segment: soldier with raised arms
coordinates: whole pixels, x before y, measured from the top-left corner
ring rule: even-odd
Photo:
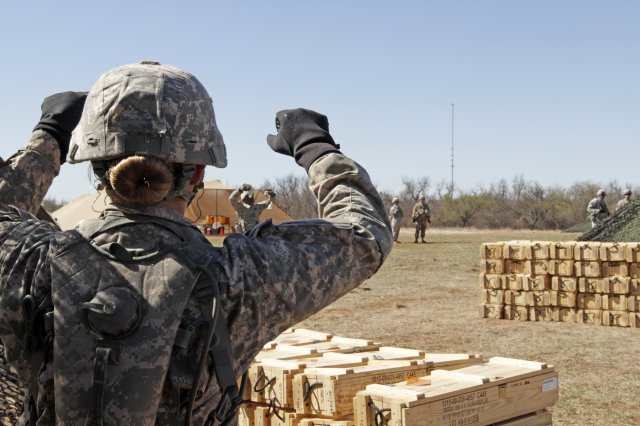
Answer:
[[[384,206],[365,169],[342,153],[329,132],[327,118],[308,109],[281,110],[276,116],[277,135],[268,135],[267,144],[277,152],[291,157],[309,173],[310,187],[317,199],[321,219],[286,222],[277,226],[267,221],[245,234],[230,234],[222,247],[212,247],[198,229],[182,217],[208,165],[226,167],[226,149],[216,124],[211,98],[195,76],[184,70],[150,61],[115,68],[102,75],[88,93],[66,92],[50,96],[41,104],[42,115],[28,141],[0,169],[0,334],[8,360],[29,392],[18,424],[111,425],[210,425],[235,423],[242,392],[236,384],[265,343],[293,325],[341,297],[375,273],[390,252],[392,241]],[[64,161],[71,163],[89,161],[112,201],[98,219],[81,222],[75,230],[62,232],[56,225],[33,216]]]
[[[271,209],[275,192],[268,190],[263,191],[267,199],[260,202],[256,202],[255,189],[250,185],[245,183],[230,193],[229,200],[239,218],[236,231],[241,232],[246,232],[257,226],[260,221],[260,216],[265,209]]]

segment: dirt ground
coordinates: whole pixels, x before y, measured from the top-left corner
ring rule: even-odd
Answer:
[[[481,243],[516,239],[531,240],[575,240],[579,234],[556,232],[451,230],[442,229],[429,230],[426,244],[414,244],[410,229],[404,229],[388,260],[377,274],[357,289],[297,326],[349,337],[373,339],[385,345],[425,350],[432,353],[477,353],[486,356],[502,356],[544,362],[554,365],[559,372],[560,398],[552,412],[555,425],[640,425],[640,365],[637,361],[640,353],[640,329],[546,322],[527,322],[482,319],[479,313],[481,291],[477,284],[479,272],[479,247]]]

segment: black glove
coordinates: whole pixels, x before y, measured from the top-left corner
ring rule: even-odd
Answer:
[[[66,156],[68,151],[72,132],[80,120],[84,105],[87,96],[87,92],[73,92],[72,91],[55,94],[45,98],[41,106],[42,115],[40,120],[33,130],[34,131],[40,129],[45,131],[55,138],[59,145],[61,153],[61,164],[66,161]]]
[[[284,155],[293,156],[296,162],[308,172],[310,166],[319,158],[328,153],[340,153],[339,148],[329,133],[327,117],[314,111],[298,108],[300,109],[284,110],[276,113],[276,127],[278,135],[267,135],[267,143],[273,150]]]

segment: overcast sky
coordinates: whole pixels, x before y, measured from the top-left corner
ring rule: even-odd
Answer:
[[[400,190],[402,177],[427,176],[434,182],[451,180],[452,116],[451,103],[455,103],[454,146],[456,188],[468,189],[520,175],[543,184],[568,186],[577,181],[606,183],[612,180],[634,187],[639,184],[636,159],[640,157],[640,54],[640,2],[631,0],[590,1],[586,0],[351,1],[345,0],[301,1],[116,1],[5,2],[0,6],[1,72],[0,85],[3,132],[0,155],[5,158],[25,143],[40,114],[40,103],[46,95],[67,90],[88,90],[102,72],[115,66],[150,59],[190,70],[201,80],[213,98],[219,126],[227,144],[229,166],[225,169],[208,169],[206,179],[219,179],[230,187],[245,182],[259,185],[265,180],[304,172],[289,158],[273,153],[264,142],[266,134],[273,131],[274,113],[283,108],[306,107],[328,115],[332,133],[344,152],[362,164],[380,188],[394,193]],[[48,194],[64,201],[91,192],[87,165],[65,165]]]

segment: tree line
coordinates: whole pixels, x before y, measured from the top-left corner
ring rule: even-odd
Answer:
[[[629,188],[636,194],[637,188],[619,185],[615,180],[605,184],[582,181],[577,182],[568,187],[554,186],[544,186],[535,181],[525,179],[522,174],[509,181],[504,179],[486,186],[478,186],[470,190],[451,190],[450,184],[443,182],[435,184],[426,176],[416,178],[402,177],[402,187],[400,193],[393,193],[383,190],[379,191],[385,204],[389,208],[394,197],[398,197],[405,216],[404,226],[411,226],[410,212],[421,194],[425,195],[432,214],[432,226],[445,227],[468,227],[492,229],[508,228],[517,229],[547,229],[562,230],[587,221],[586,206],[600,188],[604,189],[607,193],[606,201],[612,214],[617,201],[621,199],[624,188]],[[294,218],[313,217],[318,216],[313,195],[308,188],[308,178],[292,175],[265,181],[263,188],[272,188],[277,194],[276,203]]]

